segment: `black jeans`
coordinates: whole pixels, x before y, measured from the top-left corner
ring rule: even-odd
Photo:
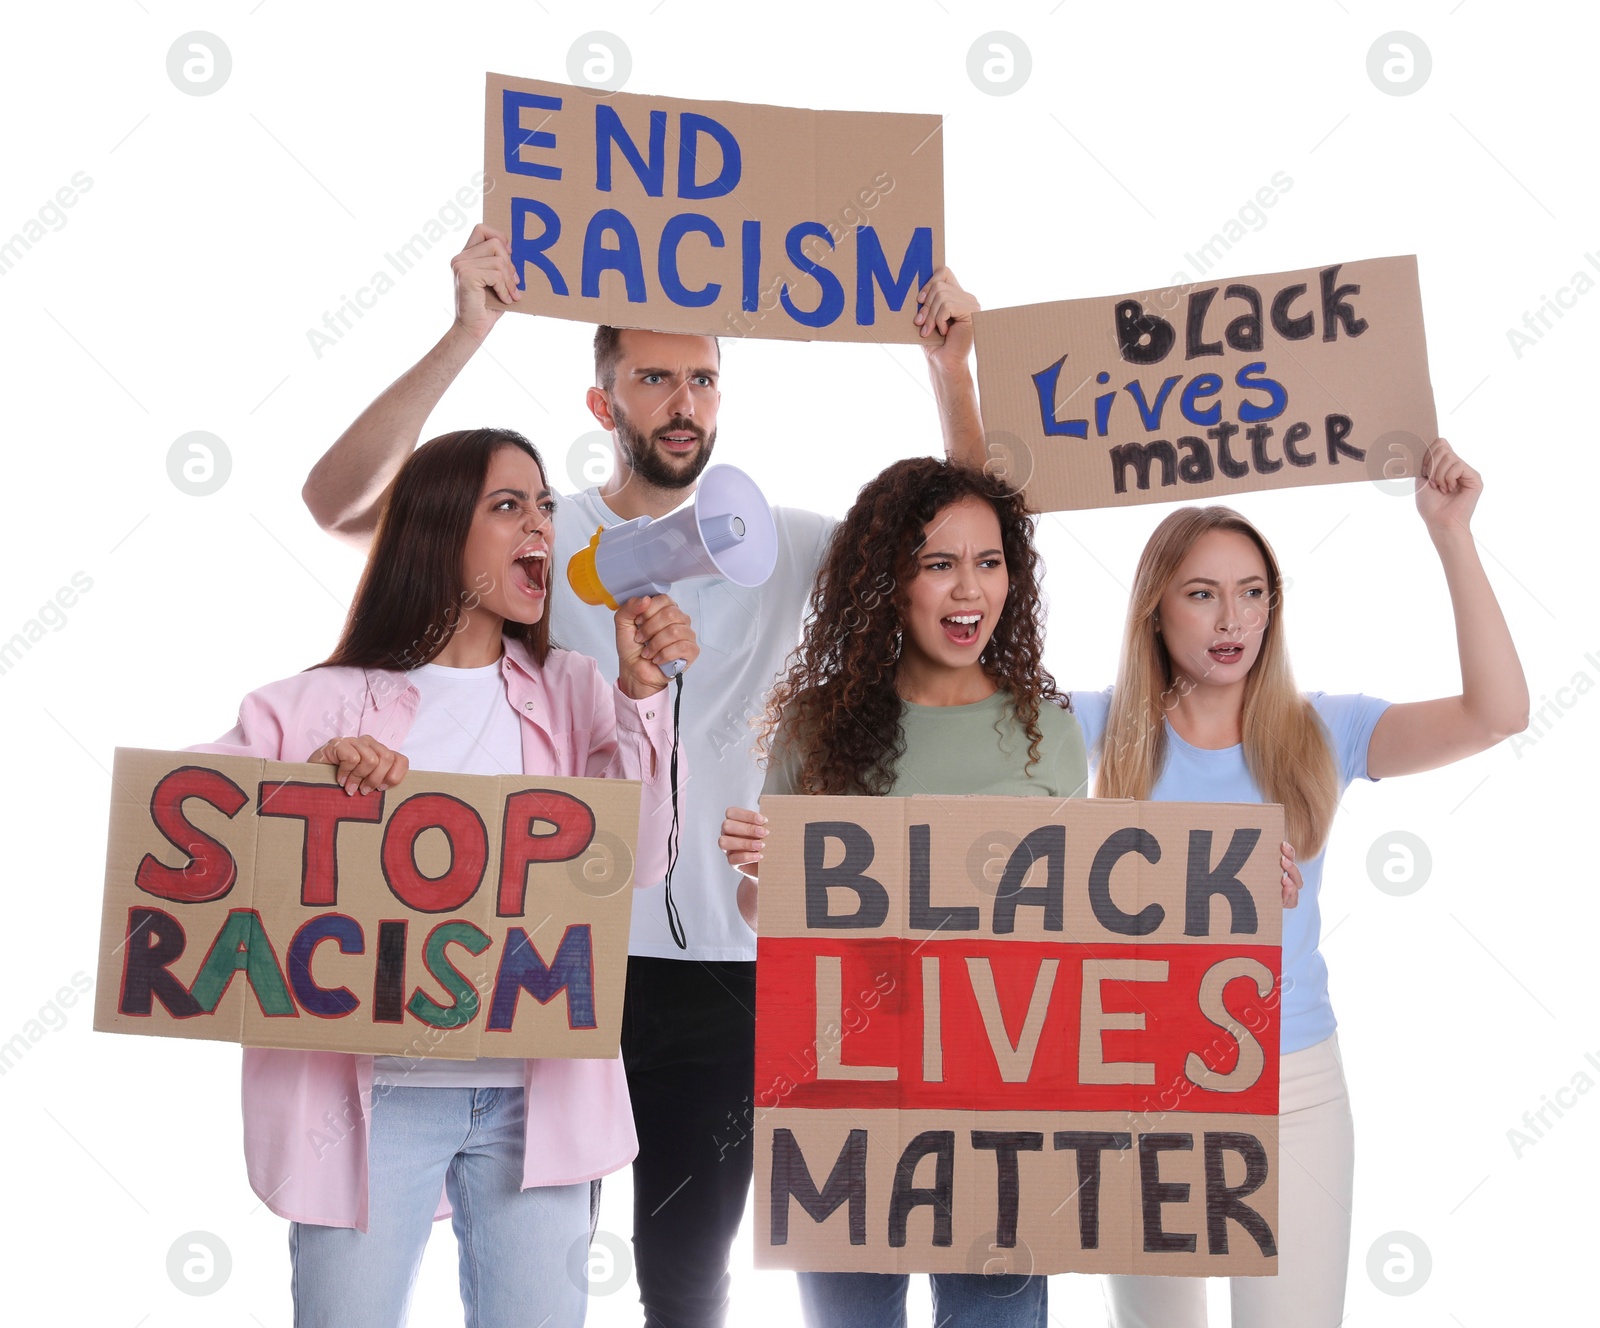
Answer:
[[[726,1319],[729,1287],[728,1254],[740,1226],[752,1176],[755,964],[629,957],[621,1042],[639,1145],[633,1168],[635,1271],[648,1328],[721,1328]]]

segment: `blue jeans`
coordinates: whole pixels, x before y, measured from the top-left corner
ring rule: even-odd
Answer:
[[[292,1222],[290,1236],[296,1328],[399,1328],[406,1322],[412,1290],[442,1188],[448,1192],[459,1249],[460,1286],[467,1328],[497,1328],[544,1323],[550,1328],[578,1328],[586,1315],[591,1183],[521,1189],[524,1151],[524,1091],[520,1088],[397,1088],[375,1092],[369,1148],[369,1231]]]
[[[934,1328],[1047,1328],[1047,1280],[1044,1276],[961,1274],[930,1274]],[[900,1274],[801,1272],[797,1274],[804,1317],[808,1328],[906,1328],[905,1302],[910,1275]]]

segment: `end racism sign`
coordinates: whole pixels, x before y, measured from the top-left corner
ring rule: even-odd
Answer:
[[[1039,511],[1166,502],[1216,502],[1242,491],[1413,476],[1436,431],[1415,258],[1372,259],[1206,284],[981,312],[975,322],[982,417],[994,462]]]
[[[333,766],[119,749],[115,761],[94,1026],[103,1031],[234,1041],[253,1046],[417,1056],[612,1057],[618,1048],[641,786],[630,781],[441,775],[413,770],[397,788],[353,797],[333,782]]]
[[[506,235],[525,294],[514,310],[609,325],[708,335],[914,343],[915,293],[943,261],[943,181],[941,119],[930,115],[830,112],[595,91],[489,73],[487,79],[484,222]]]
[[[1103,1272],[1267,1276],[1276,1272],[1281,807],[1014,798],[781,798],[761,800],[771,825],[761,873],[755,1134],[757,1265],[826,1271]]]

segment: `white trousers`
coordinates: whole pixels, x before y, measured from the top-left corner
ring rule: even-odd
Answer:
[[[1278,1276],[1229,1279],[1233,1328],[1336,1328],[1341,1323],[1349,1255],[1353,1177],[1353,1129],[1348,1095],[1335,1035],[1309,1048],[1284,1055],[1280,1062]],[[1110,1275],[1104,1281],[1112,1328],[1207,1328],[1206,1278]]]

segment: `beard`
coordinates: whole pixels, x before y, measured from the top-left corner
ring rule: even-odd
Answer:
[[[617,435],[632,472],[648,485],[669,490],[686,488],[694,484],[709,463],[716,438],[714,431],[708,436],[703,429],[692,421],[677,415],[649,436],[637,428],[614,402],[611,409]],[[657,450],[652,441],[658,434],[685,432],[694,434],[699,441],[698,449],[682,458],[670,457]]]

